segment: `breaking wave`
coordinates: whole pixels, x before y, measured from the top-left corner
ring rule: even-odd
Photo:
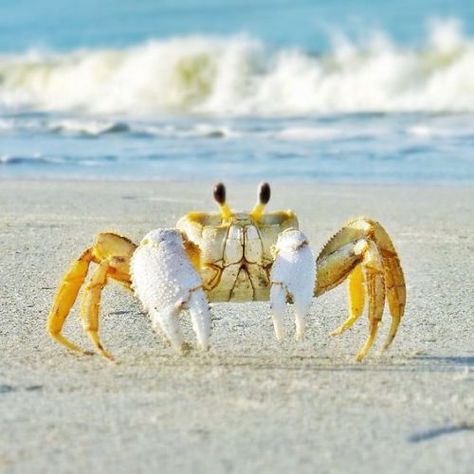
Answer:
[[[358,112],[449,112],[474,111],[474,39],[464,36],[456,20],[433,24],[424,47],[416,49],[398,45],[382,34],[375,34],[363,44],[347,40],[343,35],[335,35],[329,52],[317,55],[296,49],[272,50],[256,39],[243,36],[223,38],[193,36],[151,41],[128,49],[81,50],[65,53],[31,51],[25,54],[0,56],[0,110],[77,111],[88,114],[127,114],[136,115],[159,114],[260,115],[298,115]],[[123,132],[120,123],[106,133]],[[100,128],[91,133],[104,133]],[[300,130],[294,134],[307,133]]]

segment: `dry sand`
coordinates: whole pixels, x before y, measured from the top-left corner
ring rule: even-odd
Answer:
[[[376,347],[362,365],[352,361],[367,332],[366,319],[339,339],[327,335],[345,316],[345,288],[340,288],[314,301],[305,342],[296,344],[292,338],[292,321],[288,318],[288,340],[280,346],[275,342],[267,304],[220,305],[213,308],[212,350],[207,354],[193,353],[185,357],[172,354],[155,335],[136,301],[116,284],[106,288],[102,308],[102,334],[104,342],[120,363],[111,364],[98,357],[76,357],[47,337],[44,322],[57,284],[68,263],[84,249],[98,230],[116,230],[137,240],[153,227],[172,226],[180,215],[191,209],[213,209],[210,184],[136,183],[122,182],[99,183],[5,181],[0,184],[0,344],[0,470],[19,473],[37,472],[284,473],[373,473],[474,473],[474,187],[274,185],[271,208],[294,208],[316,251],[347,218],[359,214],[368,214],[384,223],[399,249],[408,282],[408,304],[400,332],[389,353],[379,355]],[[247,208],[254,202],[255,188],[234,183],[227,189],[231,205]],[[65,332],[83,346],[89,346],[74,310]],[[386,313],[378,348],[388,328],[389,317]]]

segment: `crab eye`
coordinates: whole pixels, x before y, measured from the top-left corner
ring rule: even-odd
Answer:
[[[271,195],[271,191],[269,183],[265,182],[260,184],[259,191],[259,202],[264,205],[265,205],[269,202]]]
[[[226,198],[226,191],[225,187],[223,183],[220,182],[215,185],[213,193],[214,197],[215,200],[221,205],[225,204]]]

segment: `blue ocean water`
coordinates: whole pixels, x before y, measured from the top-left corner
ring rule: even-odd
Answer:
[[[261,1],[183,0],[179,2],[148,0],[83,1],[55,0],[2,0],[0,7],[0,178],[53,177],[160,179],[264,179],[372,182],[474,183],[474,2],[417,0],[409,1]]]

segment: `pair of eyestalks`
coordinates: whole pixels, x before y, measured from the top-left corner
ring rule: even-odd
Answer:
[[[257,222],[263,214],[264,210],[270,199],[271,195],[270,183],[264,182],[259,185],[257,197],[257,202],[250,213],[250,216]],[[221,181],[214,186],[214,190],[213,192],[214,198],[218,204],[223,219],[226,220],[232,218],[233,212],[227,204],[226,201],[226,190],[225,186]]]

